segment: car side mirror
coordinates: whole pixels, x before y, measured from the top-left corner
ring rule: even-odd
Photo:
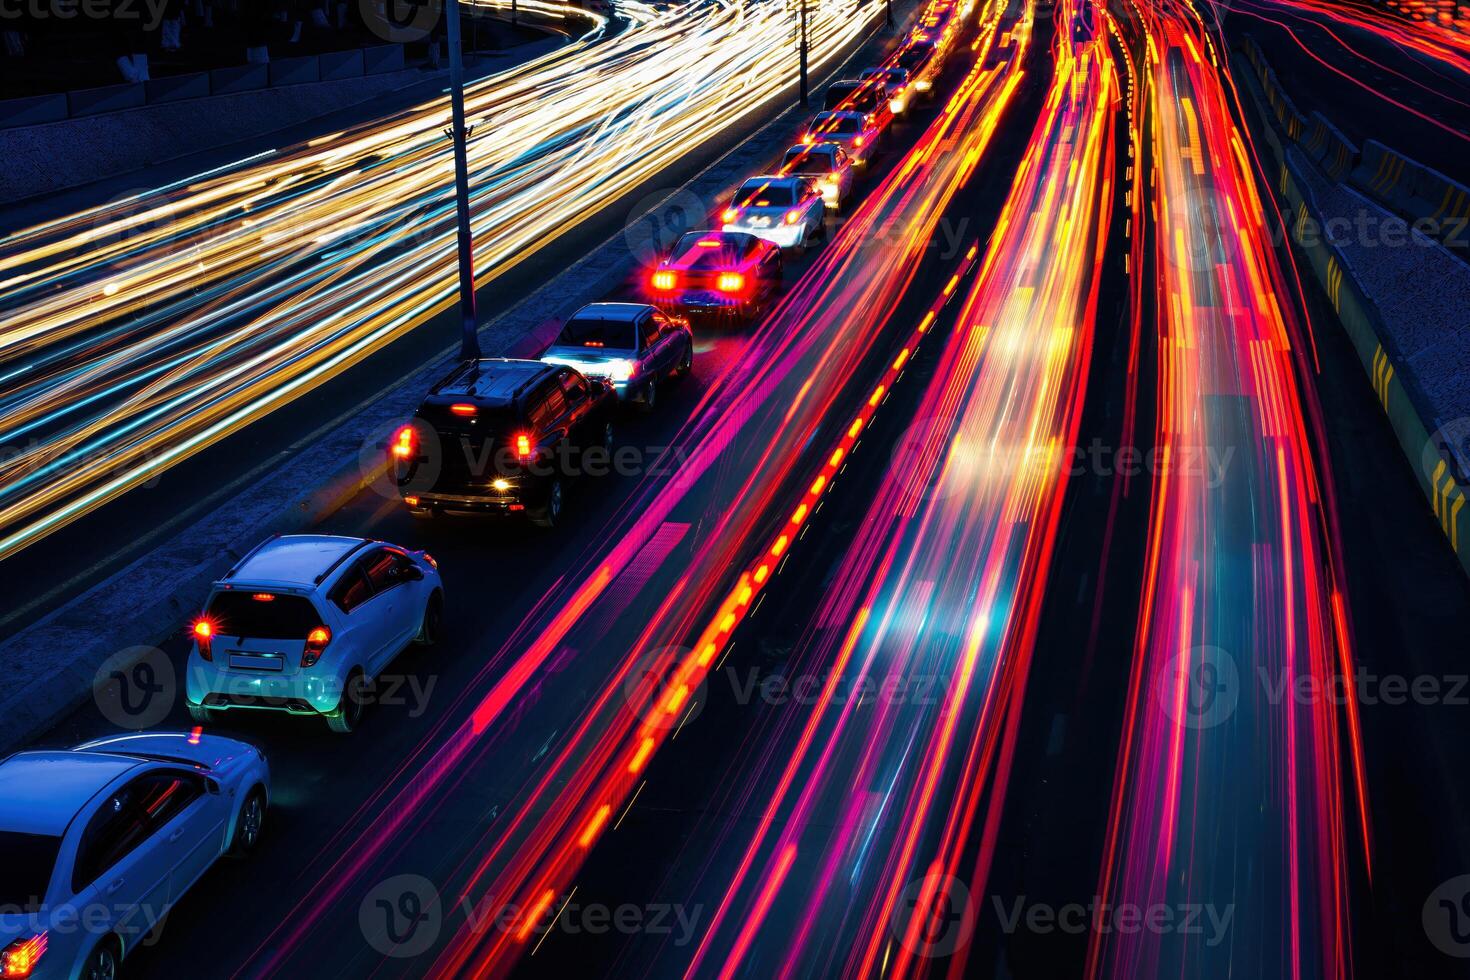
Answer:
[[[207,778],[204,781],[205,787],[208,794],[218,796],[221,792],[221,788],[219,783],[213,779]]]
[[[417,566],[410,565],[405,567],[403,571],[403,578],[408,581],[422,581],[425,577],[422,569]]]

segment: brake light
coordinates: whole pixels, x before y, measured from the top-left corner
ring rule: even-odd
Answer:
[[[431,568],[438,569],[438,564],[436,560],[433,556],[426,552],[421,552],[421,556],[426,563],[430,565]]]
[[[744,287],[745,283],[745,279],[743,275],[739,273],[721,273],[717,280],[717,287],[719,291],[731,293],[741,291]]]
[[[671,290],[675,287],[676,277],[674,272],[667,270],[661,270],[654,273],[652,280],[653,288],[657,290]]]
[[[23,940],[16,940],[0,951],[0,976],[8,980],[22,980],[31,976],[38,962],[47,949],[48,942],[46,931]]]
[[[392,444],[392,456],[401,459],[409,459],[415,454],[417,438],[414,428],[410,425],[405,425],[396,432]]]
[[[306,668],[311,667],[317,663],[331,639],[331,631],[325,626],[318,626],[308,633],[301,660],[301,667]]]
[[[252,595],[252,600],[259,602],[270,602],[274,601],[276,597],[274,594],[266,593],[257,593]]]
[[[738,219],[739,215],[739,211],[737,209],[731,208],[723,211],[722,220],[725,222],[732,222]]]
[[[785,223],[790,224],[795,224],[802,219],[802,212],[799,210],[793,210],[786,213],[785,218]]]
[[[860,135],[855,137],[853,142],[855,147],[860,148],[865,145],[865,138]]]
[[[193,633],[201,658],[207,661],[212,661],[212,639],[214,632],[212,623],[206,619],[201,618],[194,623]]]
[[[528,460],[532,457],[533,449],[530,435],[525,433],[516,434],[515,440],[516,454],[519,459],[523,460]]]
[[[463,417],[474,417],[477,413],[477,408],[474,404],[468,403],[455,403],[450,406],[450,410],[452,414]]]

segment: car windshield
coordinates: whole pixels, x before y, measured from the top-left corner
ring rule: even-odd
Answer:
[[[683,268],[692,271],[711,271],[729,268],[741,260],[745,251],[744,245],[737,240],[725,239],[698,234],[681,237],[672,254],[672,262]]]
[[[911,46],[899,53],[898,60],[903,67],[912,72],[923,66],[930,56],[930,50],[923,46]]]
[[[787,152],[784,162],[785,167],[793,172],[802,173],[824,173],[829,172],[835,168],[835,154],[830,150],[822,149],[806,151],[795,147]]]
[[[35,912],[45,899],[61,844],[61,838],[57,837],[0,830],[0,866],[6,870],[0,877],[0,910]]]
[[[833,85],[827,90],[825,107],[829,109],[840,108],[867,111],[877,106],[878,98],[876,91],[871,86],[843,85]]]
[[[629,350],[637,348],[635,325],[629,319],[612,319],[593,316],[578,315],[569,320],[562,329],[557,341],[558,346],[623,349]]]
[[[892,84],[897,84],[902,82],[902,78],[895,69],[879,69],[869,69],[864,71],[863,77],[870,79],[881,79],[886,82]]]
[[[321,618],[310,601],[305,596],[268,592],[224,591],[215,594],[204,616],[212,625],[216,635],[268,639],[287,639],[304,640],[312,629],[322,625]]]
[[[786,207],[795,203],[794,193],[791,186],[784,184],[772,184],[762,181],[753,181],[741,187],[734,202],[736,207]]]

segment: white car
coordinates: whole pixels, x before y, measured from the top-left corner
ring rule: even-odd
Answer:
[[[880,80],[885,88],[891,110],[895,116],[905,116],[911,103],[910,92],[911,79],[907,70],[901,67],[890,67],[865,68],[859,77],[863,80]]]
[[[157,935],[167,912],[222,854],[245,855],[258,845],[270,796],[268,766],[258,749],[237,740],[197,733],[130,734],[98,740],[69,750],[21,752],[0,761],[0,921],[0,976],[12,980],[113,980],[122,962],[149,934]]]
[[[828,209],[838,212],[853,190],[854,178],[854,168],[851,159],[841,147],[834,143],[802,144],[788,150],[783,160],[782,170],[786,173],[815,181]]]
[[[747,233],[774,243],[784,249],[802,249],[825,234],[825,205],[822,195],[811,181],[801,177],[774,175],[764,175],[747,179],[737,191],[729,207],[723,214],[723,231]]]
[[[333,731],[350,732],[359,724],[368,687],[409,643],[432,644],[437,638],[443,612],[443,588],[436,563],[427,554],[368,539],[325,535],[289,535],[267,539],[213,586],[203,614],[195,621],[186,674],[186,703],[191,716],[200,723],[212,722],[218,713],[235,710],[269,710],[324,717]]]
[[[815,115],[801,137],[801,143],[805,145],[831,143],[842,147],[854,164],[859,167],[865,167],[875,155],[881,134],[879,127],[867,116],[859,112],[841,111],[824,111]]]

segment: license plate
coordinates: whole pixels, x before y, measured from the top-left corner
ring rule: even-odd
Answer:
[[[233,668],[282,672],[284,665],[284,656],[278,653],[266,654],[256,654],[237,652],[231,652],[229,656],[229,666]]]

